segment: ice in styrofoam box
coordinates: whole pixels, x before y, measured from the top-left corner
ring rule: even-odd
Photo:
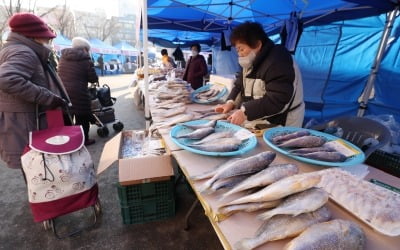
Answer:
[[[129,158],[138,156],[141,152],[141,147],[143,142],[139,142],[135,136],[135,133],[139,132],[143,132],[144,134],[144,131],[135,131],[129,130],[131,131],[123,131],[121,150],[121,158]]]

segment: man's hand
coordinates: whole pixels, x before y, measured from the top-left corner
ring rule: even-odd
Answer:
[[[230,116],[226,119],[229,121],[233,124],[240,125],[244,124],[243,123],[247,118],[247,117],[242,110],[237,110]]]

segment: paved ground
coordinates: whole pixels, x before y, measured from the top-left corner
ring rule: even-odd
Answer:
[[[7,168],[0,162],[0,249],[108,249],[222,249],[218,239],[202,208],[198,205],[190,218],[191,226],[189,231],[183,230],[185,215],[195,197],[182,182],[176,185],[176,217],[160,221],[133,225],[123,225],[120,210],[115,184],[118,176],[116,164],[99,177],[100,198],[103,209],[103,214],[97,226],[90,230],[85,231],[77,236],[59,240],[55,238],[51,231],[45,231],[40,223],[34,223],[29,206],[25,184],[20,171]],[[112,95],[118,98],[115,105],[116,117],[124,123],[126,129],[140,129],[144,127],[143,111],[137,109],[133,103],[133,98],[128,86],[131,80],[132,75],[122,75],[120,76],[107,76],[100,79],[101,85],[106,83],[112,88]],[[90,210],[84,210],[80,212],[61,217],[58,221],[60,229],[69,228],[86,223],[85,219],[90,219]],[[107,138],[99,138],[96,133],[96,126],[91,127],[91,137],[97,140],[95,144],[88,147],[97,166],[104,143],[114,135],[110,125],[111,135]]]

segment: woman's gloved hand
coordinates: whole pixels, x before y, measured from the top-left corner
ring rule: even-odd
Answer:
[[[50,109],[54,109],[58,107],[65,107],[67,104],[67,102],[62,98],[56,95],[55,96],[54,94],[53,99],[49,106]]]
[[[224,113],[224,114],[229,112],[230,111],[234,108],[234,104],[230,102],[223,104],[221,104],[217,105],[214,110],[219,113]]]
[[[227,119],[230,123],[238,125],[242,125],[243,123],[247,118],[247,117],[243,111],[241,110],[237,110],[230,116]]]

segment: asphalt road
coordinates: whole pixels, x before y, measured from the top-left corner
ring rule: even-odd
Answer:
[[[178,182],[176,186],[176,215],[172,218],[141,224],[123,225],[116,186],[118,176],[117,165],[115,164],[98,177],[99,190],[99,196],[102,206],[102,215],[97,225],[89,230],[84,231],[76,236],[58,240],[51,231],[45,231],[41,223],[34,223],[28,201],[27,190],[20,171],[6,168],[0,161],[0,249],[112,249],[223,249],[201,206],[197,206],[190,218],[191,228],[187,231],[183,230],[185,223],[185,215],[195,198],[183,182]],[[143,129],[145,125],[143,111],[135,106],[129,85],[133,75],[102,76],[99,84],[108,84],[112,90],[112,95],[118,99],[114,106],[116,116],[124,125],[125,129]],[[90,208],[58,218],[56,222],[61,234],[67,230],[87,225],[92,217]],[[110,134],[107,138],[101,138],[96,134],[97,127],[93,124],[90,132],[91,138],[96,140],[96,144],[87,146],[97,167],[105,141],[106,142],[116,134],[109,124]]]

